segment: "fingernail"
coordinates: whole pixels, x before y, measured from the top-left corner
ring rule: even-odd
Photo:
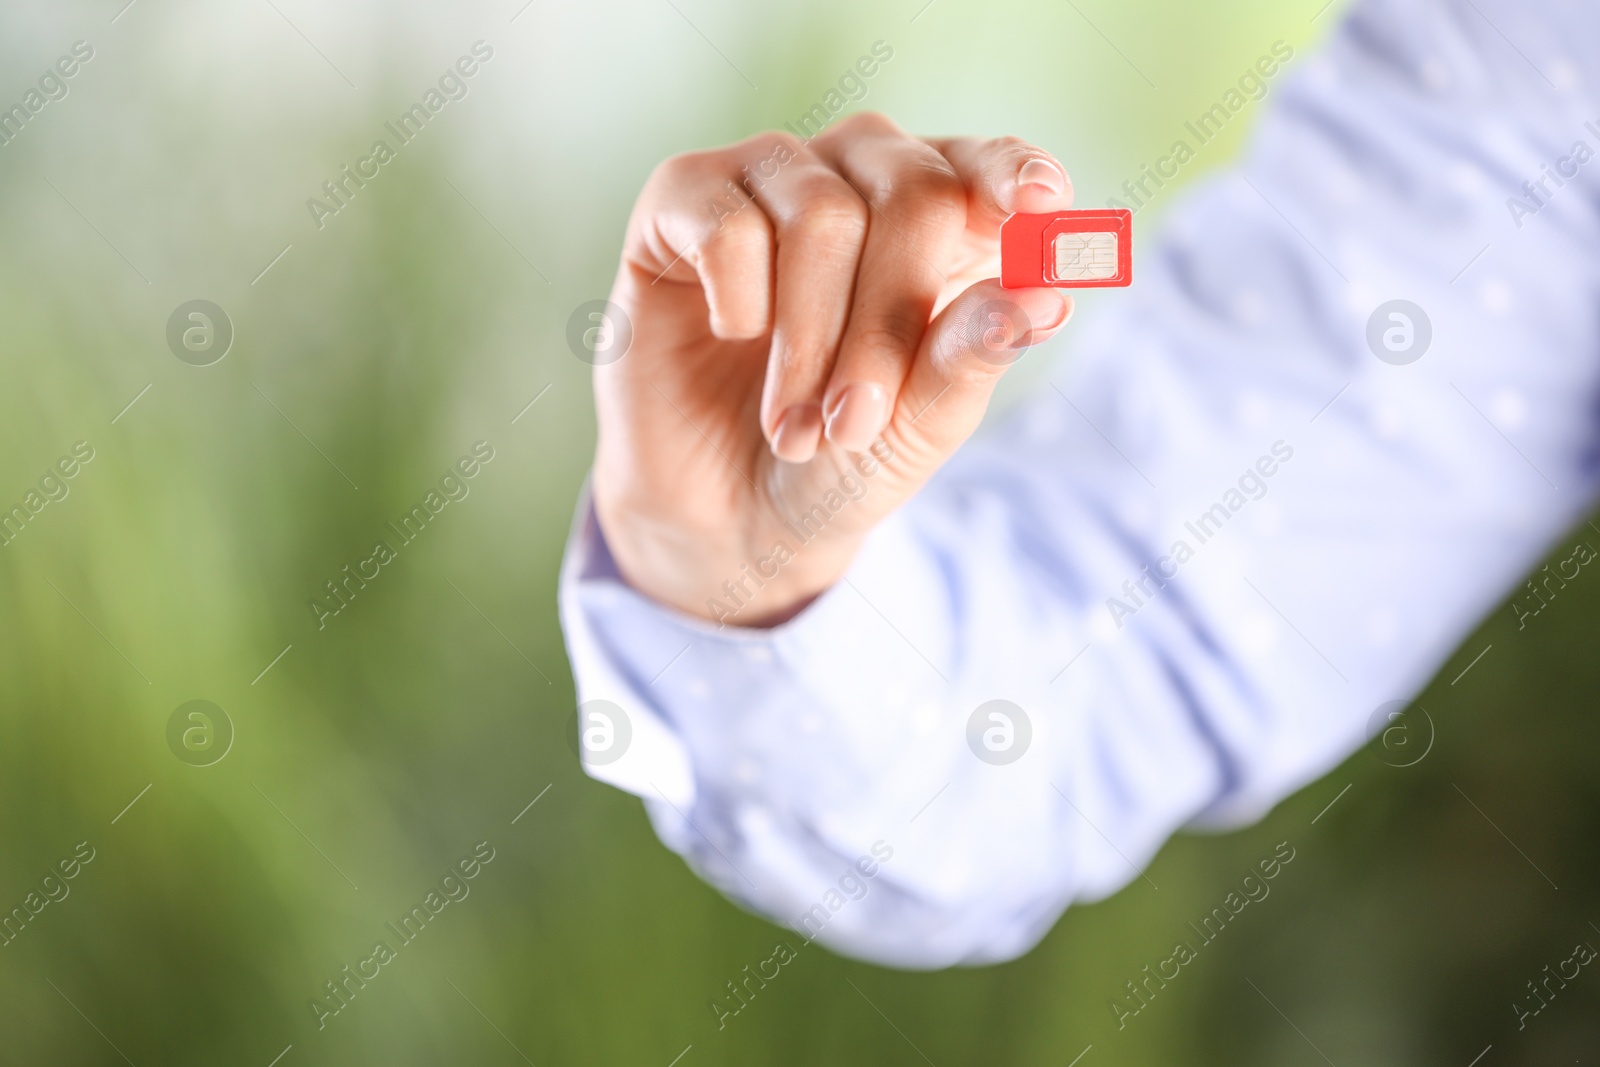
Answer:
[[[1053,194],[1059,195],[1066,190],[1066,177],[1063,171],[1050,161],[1035,158],[1028,161],[1019,169],[1017,180],[1019,185],[1037,185],[1045,187]]]
[[[885,390],[877,383],[857,383],[849,386],[840,394],[826,423],[826,435],[829,441],[848,451],[859,452],[865,451],[882,431],[889,412],[888,398]]]
[[[800,404],[789,407],[780,418],[773,434],[772,451],[778,459],[792,463],[807,463],[816,453],[822,431],[822,418],[820,406],[816,404]]]
[[[1054,289],[1040,288],[1020,291],[1016,296],[1017,304],[1027,318],[1031,332],[1054,329],[1065,321],[1070,306],[1068,298]]]

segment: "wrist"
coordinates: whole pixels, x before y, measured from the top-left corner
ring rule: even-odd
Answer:
[[[660,604],[720,625],[754,628],[773,627],[794,617],[844,575],[859,545],[859,535],[819,538],[803,542],[780,524],[744,531],[729,529],[689,529],[681,524],[608,502],[597,491],[594,511],[618,572],[629,585]]]

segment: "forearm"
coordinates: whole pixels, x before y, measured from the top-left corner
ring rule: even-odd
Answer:
[[[1362,743],[1374,707],[1415,693],[1464,635],[1593,500],[1600,272],[1593,198],[1565,196],[1519,231],[1495,184],[1569,151],[1588,100],[1551,98],[1549,86],[1469,5],[1369,6],[1282,91],[1247,162],[1176,204],[1165,239],[1142,254],[1137,288],[1078,341],[1073,364],[993,435],[966,448],[905,510],[870,534],[849,573],[790,622],[765,633],[716,632],[661,613],[623,589],[568,582],[567,622],[604,635],[606,663],[576,662],[585,699],[615,685],[669,737],[683,791],[663,798],[649,763],[595,771],[647,797],[663,837],[723,889],[786,922],[878,839],[895,847],[872,892],[822,935],[843,950],[909,966],[990,959],[1024,950],[1067,902],[1113,892],[1182,824],[1248,820]],[[1424,359],[1397,367],[1367,347],[1368,318],[1395,293],[1426,309],[1434,335]],[[998,697],[1025,710],[1033,738],[1015,763],[988,763],[969,740],[973,712]],[[1536,37],[1590,49],[1570,61],[1597,72],[1595,15],[1570,26],[1539,10]]]

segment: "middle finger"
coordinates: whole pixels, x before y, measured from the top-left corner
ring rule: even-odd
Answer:
[[[882,116],[867,114],[843,122],[813,143],[814,150],[837,170],[871,208],[868,231],[859,266],[850,316],[824,397],[822,408],[828,440],[848,451],[865,451],[887,423],[947,277],[939,264],[947,264],[966,224],[966,191],[952,165],[938,152]]]

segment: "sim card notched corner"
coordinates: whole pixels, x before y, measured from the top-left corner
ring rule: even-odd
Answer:
[[[1130,286],[1132,279],[1132,212],[1124,208],[1012,214],[1001,226],[1002,287],[1009,288],[1050,287],[1077,288]]]

